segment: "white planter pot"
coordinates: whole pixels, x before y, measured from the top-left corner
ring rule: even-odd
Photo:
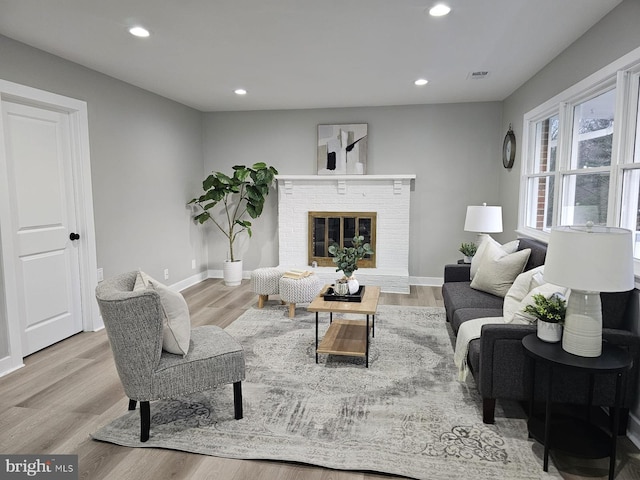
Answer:
[[[562,325],[558,323],[553,323],[542,321],[538,319],[537,322],[537,337],[546,342],[553,343],[559,342],[562,337]]]
[[[234,261],[225,261],[223,265],[223,279],[226,286],[238,286],[241,284],[243,271],[243,264],[242,260],[238,260]]]
[[[359,288],[359,283],[355,276],[351,276],[347,281],[350,294],[354,294],[358,292]]]

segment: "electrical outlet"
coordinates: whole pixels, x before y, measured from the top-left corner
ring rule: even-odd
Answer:
[[[192,269],[196,269],[196,259],[192,259],[191,266]]]
[[[104,277],[103,272],[103,268],[98,268],[97,271],[97,280],[98,282],[103,281]]]
[[[164,279],[167,280],[169,279],[169,271],[170,270],[166,269],[164,271]]]

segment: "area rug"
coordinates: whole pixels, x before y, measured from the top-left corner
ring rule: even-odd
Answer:
[[[230,386],[169,401],[151,403],[151,437],[147,443],[139,443],[139,412],[129,412],[96,432],[92,438],[130,447],[157,447],[231,458],[291,461],[344,470],[372,471],[430,480],[458,478],[522,480],[560,478],[556,470],[546,473],[542,471],[539,446],[528,438],[525,419],[506,418],[498,406],[495,425],[483,425],[481,401],[472,380],[465,384],[458,382],[451,341],[442,308],[380,306],[375,319],[375,336],[371,343],[369,368],[365,368],[363,358],[321,355],[315,364],[315,316],[298,307],[295,319],[288,319],[286,306],[275,305],[248,311],[225,329],[243,344],[246,356],[246,379],[243,383],[244,419],[233,420],[233,394]],[[321,314],[321,336],[329,324],[328,314]]]

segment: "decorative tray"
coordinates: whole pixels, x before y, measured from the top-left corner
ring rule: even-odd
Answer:
[[[365,286],[361,285],[356,293],[352,294],[340,295],[336,294],[332,284],[323,294],[324,301],[331,301],[354,302],[361,302],[364,295]]]

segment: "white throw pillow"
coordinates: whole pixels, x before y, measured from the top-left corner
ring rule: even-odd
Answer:
[[[537,319],[524,311],[527,305],[534,305],[535,301],[533,297],[538,294],[542,294],[544,297],[548,298],[555,293],[558,293],[562,295],[567,299],[570,292],[567,288],[548,283],[542,285],[532,289],[519,304],[518,308],[513,317],[512,323],[521,323],[526,324],[535,322]]]
[[[182,294],[173,291],[163,284],[159,282],[143,272],[138,272],[133,290],[138,290],[144,288],[152,288],[159,294],[163,313],[163,343],[162,348],[167,352],[180,355],[186,355],[189,349],[191,328],[189,312],[187,304]]]
[[[135,282],[133,290],[135,291],[147,288],[150,287],[149,282],[152,278],[147,274],[145,272],[139,271],[137,273]]]
[[[503,313],[504,319],[506,323],[510,323],[513,319],[513,317],[518,310],[521,302],[533,288],[539,286],[536,280],[537,276],[541,276],[545,266],[540,266],[524,272],[518,275],[504,298]]]
[[[499,246],[489,243],[486,247],[482,260],[474,277],[470,285],[472,288],[490,293],[497,296],[504,297],[507,293],[517,277],[523,270],[528,260],[531,250],[527,249],[508,254]]]
[[[500,248],[507,253],[512,253],[516,252],[519,245],[519,240],[511,241],[502,245],[491,237],[490,235],[484,235],[483,239],[477,249],[476,254],[472,257],[470,271],[470,279],[473,280],[486,251],[487,246],[491,244]]]

